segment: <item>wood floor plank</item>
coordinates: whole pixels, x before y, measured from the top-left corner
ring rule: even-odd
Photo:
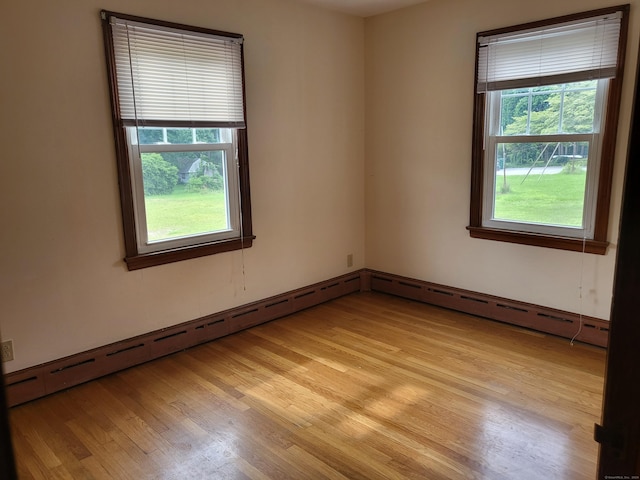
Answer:
[[[11,409],[10,416],[20,479],[160,479],[164,480],[219,479],[256,480],[283,479],[321,479],[538,480],[546,477],[576,480],[595,478],[597,445],[592,438],[593,423],[598,422],[602,397],[605,350],[577,343],[572,346],[566,340],[382,294],[360,292],[257,327]]]

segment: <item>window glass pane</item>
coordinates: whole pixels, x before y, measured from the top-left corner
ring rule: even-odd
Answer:
[[[140,144],[158,144],[163,143],[163,129],[157,128],[138,128],[138,134],[139,138],[138,139]]]
[[[148,238],[150,242],[213,233],[228,230],[230,222],[227,204],[227,187],[225,183],[225,151],[216,151],[141,153]]]
[[[138,136],[140,144],[144,145],[161,144],[183,144],[206,143],[221,143],[221,130],[230,131],[229,129],[209,128],[199,128],[195,129],[189,128],[174,128],[152,127],[138,127]]]
[[[216,128],[208,128],[206,129],[196,129],[196,141],[202,143],[221,143],[220,134],[220,129]]]
[[[597,80],[521,89],[504,90],[500,92],[500,131],[497,135],[546,135],[564,133],[590,133],[594,131],[594,115],[597,84]]]
[[[594,132],[594,115],[596,95],[595,85],[593,88],[587,88],[580,90],[566,92],[564,96],[563,117],[561,133],[590,133]]]
[[[187,129],[173,128],[166,130],[167,134],[167,142],[171,144],[190,144],[195,143],[195,131],[192,129]]]
[[[499,220],[582,228],[589,149],[589,142],[579,142],[502,143],[497,144],[496,176],[494,194],[494,220]]]

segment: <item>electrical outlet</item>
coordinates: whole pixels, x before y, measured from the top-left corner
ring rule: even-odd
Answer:
[[[347,257],[347,267],[353,267],[353,254],[348,254]]]
[[[13,344],[11,339],[6,341],[1,342],[1,358],[2,362],[6,362],[14,360]]]

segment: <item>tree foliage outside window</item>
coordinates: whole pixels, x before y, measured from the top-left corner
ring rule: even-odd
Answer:
[[[594,133],[594,121],[597,81],[588,81],[557,85],[500,91],[500,134],[504,136],[529,135],[582,134]],[[548,166],[563,165],[572,160],[588,157],[588,148],[582,141],[567,145],[563,143],[555,144],[551,149],[547,144],[533,143],[522,143],[502,144],[498,154],[498,169],[509,167],[529,167],[541,163]]]
[[[590,81],[540,87],[532,87],[527,89],[507,90],[502,91],[501,128],[503,135],[541,135],[571,133],[590,133],[594,131],[594,109],[597,85],[597,81]]]
[[[142,155],[142,159],[151,155],[156,155],[169,164],[175,167],[175,184],[185,184],[189,192],[214,191],[224,191],[224,159],[221,151],[172,151],[151,154],[147,153]],[[152,128],[146,127],[137,129],[138,142],[143,145],[186,145],[201,144],[205,145],[221,143],[220,129],[214,128],[203,129],[183,128]],[[143,161],[143,173],[145,181],[145,194],[151,195],[172,193],[173,188],[164,188],[153,175],[145,173],[145,166]],[[166,170],[166,175],[171,175],[172,170]],[[169,181],[162,179],[163,184]],[[150,188],[146,187],[148,180]]]
[[[167,161],[158,153],[145,153],[141,155],[144,189],[145,195],[164,195],[171,194],[178,181],[178,168]]]

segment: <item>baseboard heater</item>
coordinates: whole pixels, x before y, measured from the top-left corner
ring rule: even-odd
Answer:
[[[450,309],[571,339],[575,336],[575,340],[601,347],[606,347],[608,343],[609,321],[559,310],[437,284],[372,270],[365,270],[363,274],[363,282],[370,290],[394,295]]]
[[[108,345],[5,375],[5,382],[8,406],[15,406],[79,384],[231,334],[361,290],[361,271],[353,273],[225,311]]]
[[[108,345],[5,375],[5,382],[8,406],[14,406],[164,356],[294,313],[349,294],[361,291],[373,291],[393,295],[572,339],[583,324],[576,340],[605,348],[608,342],[609,322],[562,311],[372,270],[364,269],[266,299]]]

